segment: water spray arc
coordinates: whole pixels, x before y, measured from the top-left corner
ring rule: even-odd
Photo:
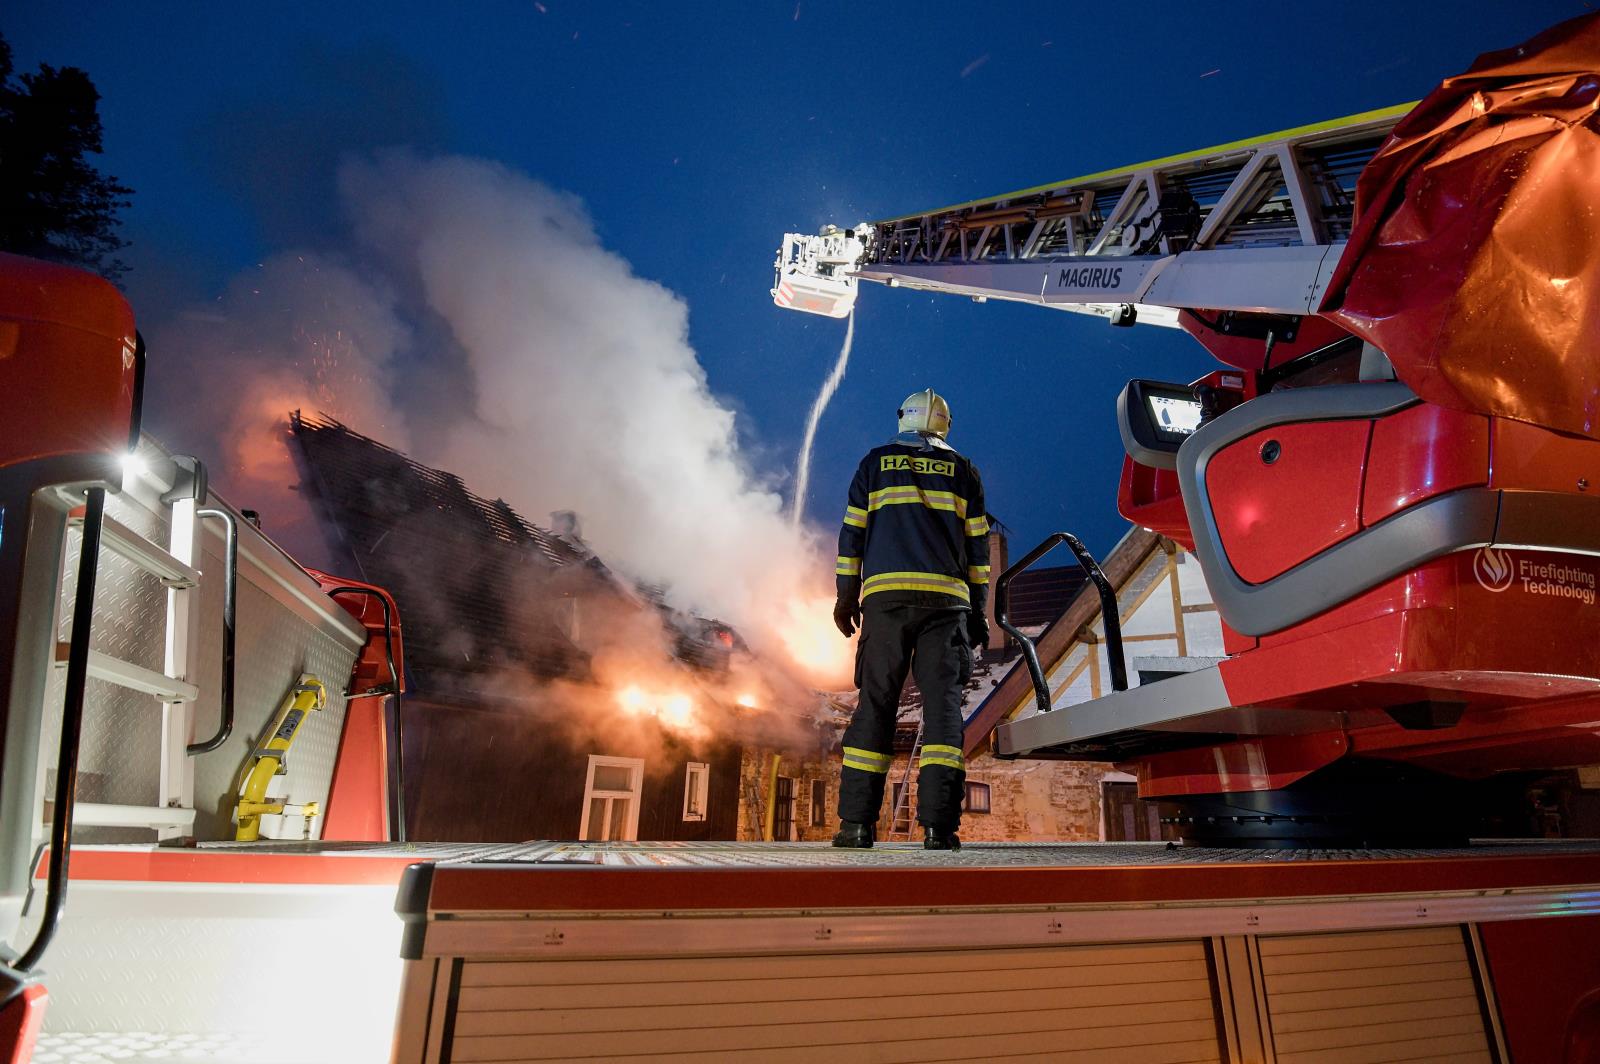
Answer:
[[[799,528],[809,485],[811,461],[817,429],[822,415],[842,381],[846,371],[853,343],[854,325],[854,310],[848,315],[846,335],[834,367],[823,383],[809,413],[802,444],[798,457],[795,488],[791,504],[790,527]]]

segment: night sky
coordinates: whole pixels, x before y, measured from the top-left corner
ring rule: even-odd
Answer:
[[[742,440],[761,472],[778,476],[791,467],[810,402],[843,337],[843,323],[781,311],[770,304],[771,258],[783,231],[897,215],[1417,98],[1483,51],[1511,45],[1594,4],[1550,0],[1312,4],[1153,2],[1136,5],[895,3],[529,3],[256,5],[12,3],[0,23],[22,72],[41,62],[84,67],[100,88],[107,149],[101,164],[137,191],[126,225],[129,297],[145,319],[213,297],[233,275],[276,249],[326,237],[334,219],[333,160],[395,144],[495,158],[585,200],[606,245],[689,302],[693,341],[715,392],[740,412]],[[1110,328],[1100,320],[1030,307],[863,287],[851,370],[821,426],[809,516],[832,527],[859,454],[892,434],[894,407],[907,392],[932,385],[952,402],[955,444],[981,466],[993,511],[1025,546],[1056,529],[1074,530],[1103,552],[1121,532],[1113,501],[1121,456],[1112,401],[1127,376],[1190,380],[1209,368],[1203,349],[1175,331]],[[171,440],[182,428],[154,426]]]

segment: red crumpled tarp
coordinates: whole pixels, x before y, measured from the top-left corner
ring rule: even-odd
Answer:
[[[1358,179],[1354,228],[1323,303],[1322,311],[1387,352],[1401,378],[1428,401],[1475,412],[1502,415],[1600,439],[1600,86],[1600,15],[1588,15],[1557,25],[1519,47],[1485,54],[1464,74],[1445,81],[1400,122]]]

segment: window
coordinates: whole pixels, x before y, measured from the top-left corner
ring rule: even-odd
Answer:
[[[793,777],[778,776],[775,796],[775,813],[773,838],[777,841],[793,841],[797,838],[796,827],[796,781]]]
[[[709,766],[704,763],[687,763],[686,770],[684,798],[682,820],[687,821],[705,821],[706,815],[709,774]]]
[[[827,781],[823,779],[812,779],[810,783],[810,817],[809,822],[812,827],[827,827]]]
[[[978,813],[987,814],[991,812],[991,789],[990,784],[968,781],[965,784],[965,794],[963,804],[963,810],[968,813]]]
[[[587,841],[636,841],[637,835],[644,763],[642,759],[589,755],[584,804],[580,828],[580,839]]]

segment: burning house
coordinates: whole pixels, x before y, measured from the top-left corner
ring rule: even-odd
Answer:
[[[662,591],[613,571],[584,542],[576,515],[557,512],[547,527],[535,526],[502,500],[477,495],[452,473],[428,467],[330,418],[295,414],[290,435],[303,489],[338,568],[393,590],[406,628],[408,695],[402,712],[404,791],[410,837],[444,841],[507,841],[534,838],[823,841],[837,828],[838,737],[855,706],[855,691],[820,694],[760,663],[731,626],[668,607]],[[1027,711],[1029,690],[1015,644],[996,626],[965,690],[969,765],[963,836],[976,841],[1079,840],[1161,838],[1161,827],[1135,798],[1133,779],[1109,764],[998,760],[985,741],[996,720]],[[1024,573],[1013,587],[1013,620],[1039,640],[1062,704],[1093,696],[1108,666],[1097,636],[1096,599],[1073,568]],[[1182,556],[1140,531],[1108,558],[1133,637],[1184,653],[1208,640],[1209,602]],[[902,703],[880,839],[913,838],[920,694],[910,679]],[[990,554],[1002,565],[1007,554],[1003,526],[996,526]]]
[[[406,632],[408,694],[401,717],[405,807],[410,837],[438,841],[512,841],[533,838],[731,840],[746,830],[762,800],[742,786],[741,765],[759,750],[818,757],[834,740],[801,716],[808,695],[766,676],[735,631],[720,622],[669,609],[659,590],[633,582],[607,567],[583,542],[575,515],[557,513],[550,529],[532,524],[502,500],[478,496],[453,474],[428,467],[329,418],[295,413],[290,430],[302,485],[340,569],[393,590]]]

